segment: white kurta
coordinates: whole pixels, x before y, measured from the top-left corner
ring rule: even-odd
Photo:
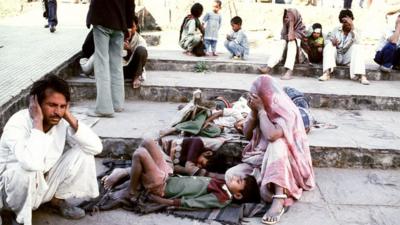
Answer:
[[[33,128],[32,120],[27,109],[18,112],[11,117],[4,128],[3,134],[0,140],[0,208],[4,207],[10,209],[16,213],[17,217],[17,222],[27,225],[32,225],[32,210],[38,208],[40,204],[51,200],[54,196],[61,199],[67,199],[73,197],[94,197],[98,196],[98,187],[97,183],[94,156],[102,151],[102,143],[98,136],[88,127],[82,123],[78,123],[78,130],[75,132],[63,118],[58,125],[54,126],[46,133]],[[66,141],[72,147],[64,151]]]
[[[365,75],[366,73],[363,47],[359,44],[360,36],[358,32],[354,31],[350,32],[346,37],[343,32],[342,27],[336,27],[332,32],[328,34],[328,38],[326,39],[325,46],[323,52],[323,70],[324,72],[328,70],[332,71],[336,65],[346,65],[350,64],[350,78],[353,79],[357,73],[357,75]],[[338,47],[334,47],[331,41],[334,37],[341,42]]]
[[[282,39],[278,41],[277,41],[274,46],[268,59],[267,65],[272,68],[279,63],[282,59],[286,49],[286,56],[285,63],[284,67],[290,70],[293,70],[295,63],[296,59],[297,49],[301,47],[300,46],[301,40],[299,39],[294,40],[296,41],[292,41],[286,42],[288,41]]]

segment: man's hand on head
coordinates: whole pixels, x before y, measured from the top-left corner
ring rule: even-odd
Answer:
[[[38,99],[36,95],[31,95],[29,98],[29,113],[33,121],[33,127],[39,130],[43,131],[43,113],[39,103],[38,104]]]
[[[65,119],[76,132],[78,128],[78,122],[76,118],[74,117],[70,111],[70,103],[68,103],[67,106],[66,110],[64,114],[63,119]]]

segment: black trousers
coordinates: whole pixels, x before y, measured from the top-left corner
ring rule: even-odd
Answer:
[[[132,59],[129,64],[123,67],[124,77],[126,79],[131,79],[133,80],[139,76],[141,76],[143,72],[143,69],[147,61],[148,53],[145,47],[141,46],[138,46],[133,54]]]
[[[352,0],[344,0],[344,8],[347,9],[351,9],[352,4]]]

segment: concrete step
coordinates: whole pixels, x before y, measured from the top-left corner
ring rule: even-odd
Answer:
[[[400,122],[396,119],[400,116],[400,112],[378,111],[353,111],[326,109],[312,109],[312,113],[317,121],[336,125],[338,129],[314,129],[309,133],[309,138],[314,165],[318,167],[333,167],[396,168],[400,168]],[[145,137],[156,138],[160,130],[168,127],[177,110],[178,103],[168,103],[127,100],[124,112],[115,114],[115,118],[103,118],[95,120],[91,117],[87,117],[84,112],[95,105],[95,101],[82,101],[74,103],[73,112],[79,117],[86,120],[88,124],[95,124],[93,128],[98,135],[103,139],[104,149],[101,157],[124,157],[128,158]],[[243,141],[232,141],[223,146],[223,151],[240,152],[247,142]]]
[[[125,90],[127,99],[140,99],[156,101],[161,101],[184,102],[191,98],[192,92],[199,87],[203,92],[206,99],[221,95],[232,101],[236,100],[248,90],[252,82],[256,79],[257,75],[251,74],[215,73],[216,72],[202,73],[186,72],[164,71],[147,71],[147,79],[139,90],[133,90],[128,82]],[[332,80],[325,82],[321,82],[311,78],[303,77],[298,77],[288,81],[277,80],[284,86],[291,86],[303,92],[309,98],[311,106],[315,108],[334,108],[352,110],[368,109],[369,110],[387,110],[400,111],[400,81],[388,81],[372,82],[370,86],[362,85],[358,82],[346,80]],[[69,80],[73,90],[73,97],[75,100],[86,99],[95,99],[96,94],[95,81],[91,79],[79,77],[71,77]]]
[[[279,224],[284,225],[294,224],[303,225],[312,225],[361,224],[379,224],[396,225],[400,219],[399,211],[400,209],[400,175],[399,170],[353,169],[315,168],[317,187],[312,191],[304,192],[302,198],[292,206],[288,212],[283,215]],[[138,224],[170,224],[191,225],[195,224],[202,225],[209,225],[207,224],[219,225],[220,223],[208,221],[202,222],[193,220],[186,218],[183,219],[161,213],[155,213],[142,216],[120,209],[104,212],[95,213],[80,220],[67,220],[42,209],[33,212],[33,224],[38,225],[58,224],[59,225],[84,225],[88,224],[105,225]],[[253,225],[257,225],[261,224],[261,218],[257,217],[245,218],[246,224]]]
[[[213,72],[239,73],[254,74],[259,74],[258,67],[267,65],[268,54],[254,54],[250,55],[249,59],[244,61],[240,60],[234,60],[230,58],[228,53],[219,53],[219,57],[200,57],[188,56],[177,50],[160,50],[151,48],[149,51],[149,58],[145,69],[160,71],[180,71],[191,72],[195,71],[197,65],[198,66]],[[376,64],[366,64],[368,80],[400,80],[400,71],[394,71],[391,73],[383,73],[379,71],[379,66]],[[323,74],[322,65],[318,64],[309,65],[303,64],[296,64],[294,70],[294,76],[300,76],[316,78]],[[337,79],[349,79],[349,66],[338,66],[334,71],[334,77]],[[283,64],[280,64],[273,69],[273,74],[282,74],[284,70]]]

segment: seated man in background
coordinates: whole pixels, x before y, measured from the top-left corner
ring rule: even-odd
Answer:
[[[348,9],[340,11],[339,18],[339,22],[343,25],[336,27],[330,34],[329,32],[323,52],[323,75],[319,77],[319,81],[326,81],[330,79],[332,71],[336,65],[349,65],[350,69],[350,78],[353,80],[360,80],[361,84],[368,85],[371,83],[367,81],[363,49],[358,43],[361,39],[359,34],[355,28],[353,23],[354,17],[352,11]]]
[[[377,49],[376,55],[375,56],[374,61],[380,65],[380,70],[383,72],[391,72],[392,67],[400,65],[400,53],[399,49],[400,25],[400,15],[399,15],[396,20],[395,29],[392,29],[385,34],[382,38]]]

